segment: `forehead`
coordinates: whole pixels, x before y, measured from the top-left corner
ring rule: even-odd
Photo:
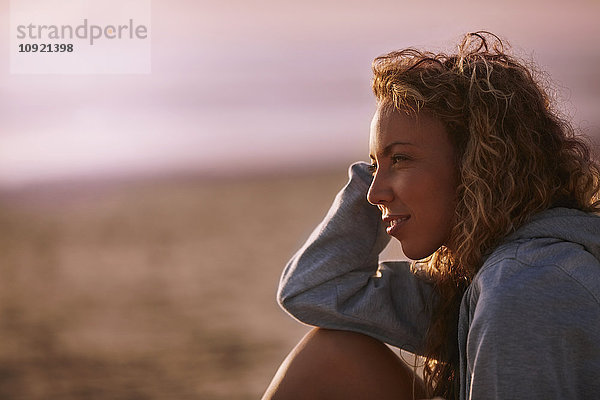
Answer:
[[[445,128],[442,122],[425,112],[410,114],[395,109],[391,106],[387,105],[379,105],[372,119],[370,133],[370,149],[372,154],[379,153],[392,143],[403,143],[414,146],[425,148],[449,145],[449,139]]]

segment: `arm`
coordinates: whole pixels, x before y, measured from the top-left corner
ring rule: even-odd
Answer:
[[[467,341],[467,392],[465,398],[474,400],[491,399],[571,399],[596,398],[600,392],[600,380],[598,374],[600,367],[600,306],[595,298],[578,282],[555,266],[539,267],[523,266],[518,273],[499,283],[490,281],[482,289],[474,314]]]
[[[378,268],[378,256],[389,241],[389,236],[385,233],[379,209],[366,201],[366,194],[372,178],[368,172],[366,163],[355,163],[349,170],[350,180],[337,196],[326,217],[313,232],[307,241],[288,263],[282,275],[278,295],[280,305],[301,322],[326,328],[357,331],[410,351],[419,352],[429,321],[429,316],[426,310],[432,294],[431,285],[416,277],[410,270],[408,263],[386,263]]]

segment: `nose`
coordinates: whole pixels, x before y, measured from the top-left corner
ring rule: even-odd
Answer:
[[[387,183],[385,178],[381,173],[376,173],[372,181],[367,194],[367,201],[373,205],[383,205],[392,201],[393,199],[393,192]]]

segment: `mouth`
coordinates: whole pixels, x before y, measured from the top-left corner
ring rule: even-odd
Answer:
[[[386,231],[389,235],[394,236],[405,223],[410,219],[410,215],[386,215],[382,217],[383,222],[388,224]]]

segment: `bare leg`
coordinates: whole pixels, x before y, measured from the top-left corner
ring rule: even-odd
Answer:
[[[325,399],[329,400],[342,399],[360,400],[364,399],[395,400],[414,399],[421,399],[425,397],[421,379],[415,376],[411,368],[405,363],[384,344],[368,336],[351,332],[315,328],[307,334],[285,359],[262,398],[264,400]]]

